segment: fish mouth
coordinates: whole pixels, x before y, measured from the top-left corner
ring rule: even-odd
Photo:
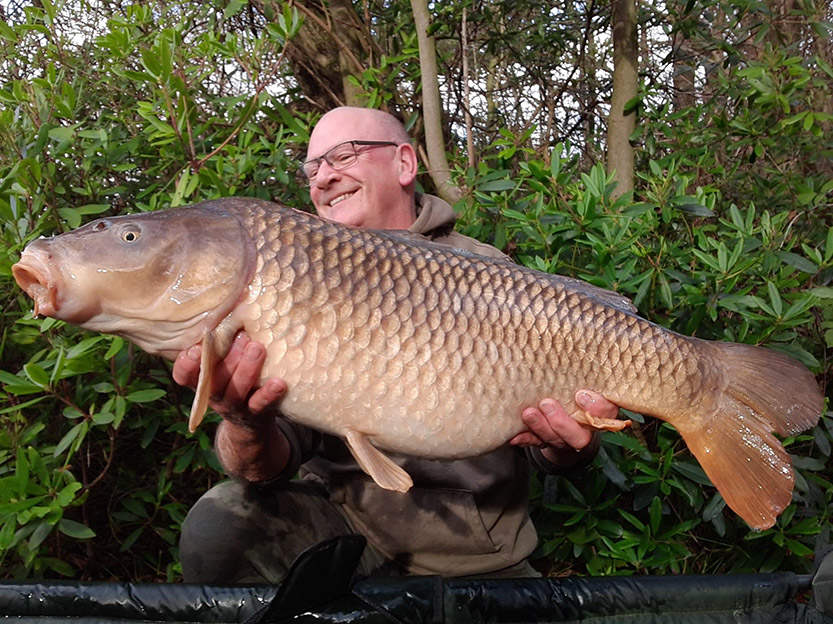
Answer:
[[[37,259],[23,257],[19,263],[12,265],[12,275],[18,284],[34,302],[33,316],[37,317],[41,315],[45,316],[56,317],[59,308],[57,294],[57,285],[55,281],[47,277],[47,271]]]

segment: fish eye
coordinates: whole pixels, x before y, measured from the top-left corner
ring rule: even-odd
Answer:
[[[121,239],[125,242],[130,243],[137,241],[141,235],[141,229],[136,226],[128,226],[123,229],[120,234]]]

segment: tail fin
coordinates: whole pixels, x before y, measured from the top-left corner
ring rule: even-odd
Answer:
[[[755,529],[766,529],[773,525],[777,516],[790,503],[794,482],[793,470],[789,456],[773,432],[785,436],[809,429],[817,423],[823,407],[823,396],[814,377],[802,364],[783,354],[763,348],[740,344],[696,341],[705,348],[711,350],[712,360],[723,364],[725,385],[722,395],[715,401],[716,408],[710,413],[675,425],[713,483],[733,510]]]

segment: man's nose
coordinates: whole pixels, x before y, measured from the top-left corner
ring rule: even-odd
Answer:
[[[329,185],[333,180],[339,177],[340,173],[329,164],[326,160],[322,160],[319,166],[318,172],[316,173],[315,180],[315,187],[323,188]]]

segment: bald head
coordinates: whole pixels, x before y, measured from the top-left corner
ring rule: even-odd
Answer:
[[[311,133],[307,160],[318,159],[318,169],[310,186],[310,194],[319,214],[328,219],[354,226],[387,229],[407,229],[415,221],[415,181],[417,170],[416,154],[402,123],[386,112],[370,109],[351,107],[335,108],[323,116]],[[355,159],[342,162],[329,160],[336,152],[329,152],[338,146],[342,152],[346,147],[349,154],[355,153]]]
[[[312,134],[310,144],[312,148],[314,137],[317,131],[328,128],[330,124],[335,125],[344,124],[354,132],[363,135],[352,137],[357,139],[372,140],[387,140],[399,143],[408,143],[410,139],[402,123],[392,115],[386,112],[374,109],[355,107],[340,107],[332,110],[322,116]]]

